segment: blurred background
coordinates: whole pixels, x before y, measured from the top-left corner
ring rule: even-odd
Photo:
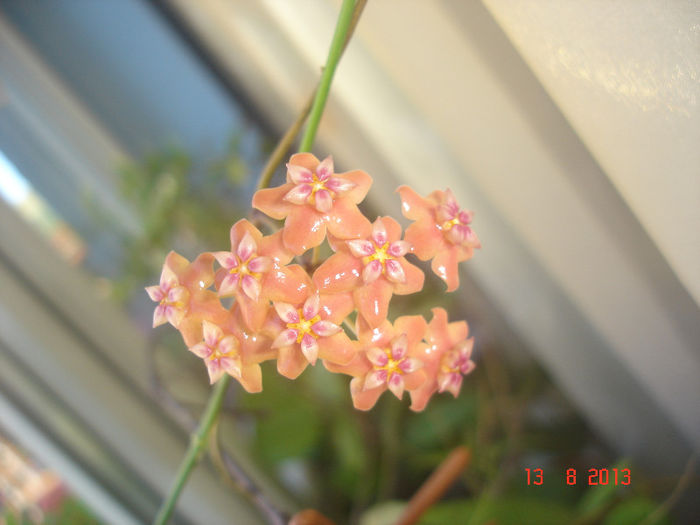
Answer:
[[[484,246],[462,269],[462,288],[450,295],[433,276],[420,299],[395,299],[395,315],[445,305],[453,319],[466,318],[475,339],[476,370],[465,382],[459,399],[438,395],[421,415],[386,394],[370,414],[353,411],[346,378],[311,367],[295,383],[277,376],[273,366],[264,367],[264,393],[252,395],[232,386],[217,430],[223,458],[203,461],[182,497],[174,523],[265,523],[264,519],[222,473],[233,463],[241,467],[283,513],[313,506],[340,523],[387,524],[453,447],[466,444],[473,452],[472,464],[422,524],[696,523],[700,512],[697,452],[700,442],[700,15],[696,1],[551,2],[370,0],[337,74],[315,148],[318,157],[333,153],[338,171],[362,168],[375,178],[364,211],[400,217],[396,186],[407,183],[423,194],[450,186],[463,206],[475,211],[474,227]],[[206,370],[168,326],[150,329],[153,306],[142,287],[157,282],[164,255],[172,248],[190,258],[203,250],[228,250],[228,228],[247,213],[255,182],[272,147],[295,118],[315,85],[332,35],[339,4],[336,0],[0,0],[0,503],[5,523],[141,523],[150,520],[167,490],[209,392]],[[589,468],[631,469],[631,484],[588,485]],[[543,484],[528,484],[526,469],[543,469]],[[566,484],[567,469],[577,470],[577,484]]]

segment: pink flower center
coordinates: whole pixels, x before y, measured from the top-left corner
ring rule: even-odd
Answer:
[[[305,319],[302,309],[299,309],[299,322],[287,323],[286,327],[297,332],[297,343],[300,343],[306,334],[310,335],[316,340],[319,336],[313,331],[312,327],[321,320],[320,315],[316,315],[309,320]]]

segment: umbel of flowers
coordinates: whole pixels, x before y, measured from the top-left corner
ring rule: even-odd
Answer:
[[[292,380],[320,360],[329,371],[353,376],[349,386],[355,408],[369,411],[386,389],[399,398],[408,390],[413,411],[423,410],[434,393],[447,391],[457,397],[464,376],[475,368],[471,356],[473,344],[466,321],[449,322],[445,309],[436,307],[429,323],[421,316],[403,316],[391,321],[388,316],[392,296],[417,293],[423,289],[424,273],[407,258],[413,256],[431,263],[432,270],[447,284],[447,291],[454,291],[459,285],[458,263],[469,259],[481,244],[471,227],[472,212],[460,209],[451,191],[436,191],[423,198],[407,186],[399,187],[403,214],[413,221],[402,237],[401,225],[391,217],[380,217],[371,223],[358,208],[371,186],[372,178],[362,170],[335,174],[331,156],[322,161],[307,152],[293,155],[287,165],[287,182],[279,187],[258,190],[251,205],[275,220],[285,220],[282,229],[266,237],[249,220],[240,220],[230,228],[230,251],[204,252],[192,262],[172,251],[166,258],[159,285],[145,288],[156,303],[153,326],[169,323],[179,330],[188,349],[204,361],[212,384],[228,373],[249,392],[262,391],[261,361],[276,360],[278,372]],[[334,253],[311,273],[294,260],[322,244],[326,239]],[[345,330],[343,326],[355,311],[354,329]],[[231,308],[221,304],[224,298],[234,298]]]

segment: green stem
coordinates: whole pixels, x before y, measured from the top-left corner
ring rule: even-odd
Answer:
[[[225,392],[230,383],[231,377],[226,373],[218,382],[213,390],[197,430],[191,437],[188,449],[180,465],[174,482],[170,490],[169,496],[162,505],[153,523],[155,525],[161,525],[166,524],[173,512],[180,494],[185,485],[192,470],[206,446],[209,433],[219,413]]]
[[[346,35],[351,25],[355,0],[343,0],[334,34],[329,51],[327,61],[323,71],[311,111],[308,125],[302,138],[299,150],[305,152],[310,150],[315,138],[316,134],[329,92],[335,70],[343,50]]]

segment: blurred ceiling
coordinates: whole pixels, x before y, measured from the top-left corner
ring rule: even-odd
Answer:
[[[662,470],[678,468],[700,441],[700,237],[700,124],[698,70],[700,66],[700,13],[695,2],[597,2],[598,8],[576,2],[523,2],[488,0],[483,3],[449,0],[422,2],[370,1],[338,72],[320,134],[321,153],[332,152],[344,167],[364,167],[376,178],[372,198],[377,210],[398,213],[397,199],[390,205],[386,198],[399,183],[409,183],[421,192],[452,186],[461,203],[476,211],[475,224],[484,248],[465,268],[592,422],[618,449]],[[169,0],[161,3],[212,55],[280,131],[287,127],[315,84],[333,28],[339,2],[330,0],[279,1],[213,0]]]

